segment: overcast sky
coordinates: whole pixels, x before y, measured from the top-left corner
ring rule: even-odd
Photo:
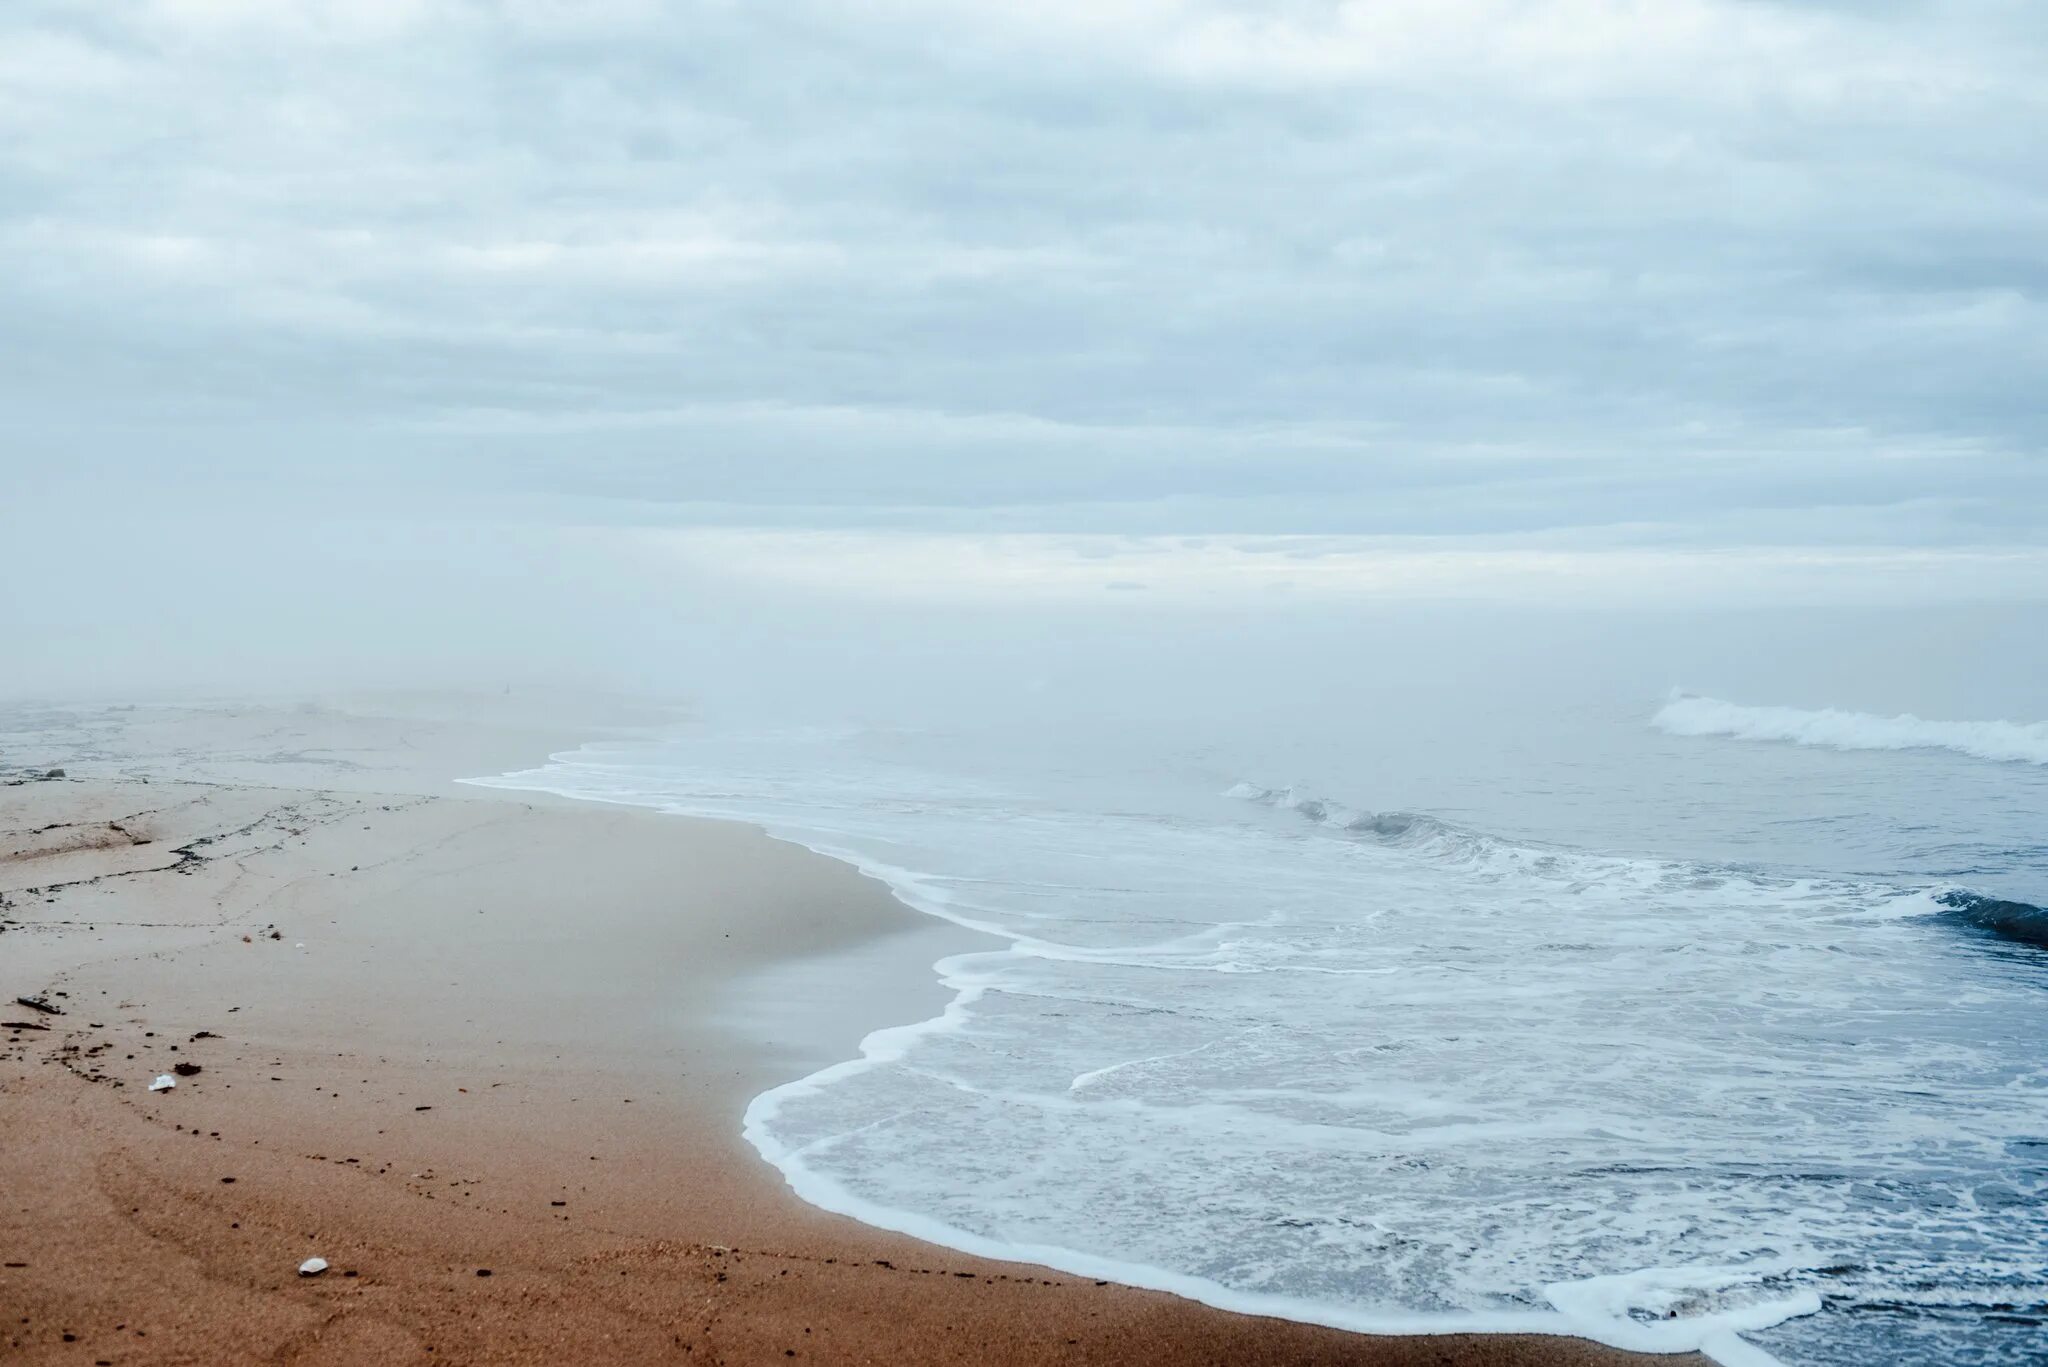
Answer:
[[[2048,7],[2035,0],[973,0],[663,4],[633,0],[169,0],[117,5],[16,0],[0,9],[0,397],[17,510],[114,488],[235,487],[285,506],[384,499],[453,516],[667,529],[690,551],[908,545],[897,573],[930,573],[931,538],[1016,534],[997,555],[1036,555],[1042,533],[1236,537],[1297,556],[1376,543],[1720,556],[1748,547],[1880,559],[1911,583],[1932,555],[1975,596],[2048,595],[2048,78]],[[1144,566],[1085,578],[1093,589],[1147,584]],[[737,548],[732,527],[780,529]]]

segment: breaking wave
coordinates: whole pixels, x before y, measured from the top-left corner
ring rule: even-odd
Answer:
[[[1450,844],[1472,848],[1484,843],[1498,843],[1487,837],[1457,827],[1427,815],[1402,811],[1384,812],[1361,811],[1327,799],[1305,795],[1293,788],[1267,788],[1245,781],[1233,785],[1224,796],[1291,811],[1316,824],[1341,829],[1351,833],[1370,836],[1387,843],[1414,846],[1427,843]]]
[[[2048,722],[2022,723],[2007,721],[1936,721],[1905,714],[1889,717],[1831,709],[1749,706],[1701,696],[1681,694],[1673,696],[1653,718],[1653,725],[1671,735],[1693,737],[1722,736],[1745,740],[1780,741],[1845,750],[1939,749],[1989,761],[2048,765]]]
[[[2028,903],[1997,899],[1959,890],[1951,890],[1937,895],[1934,900],[1945,909],[1940,915],[1946,921],[2008,940],[2048,949],[2048,910]]]
[[[1423,857],[1463,865],[1471,874],[1486,865],[1495,878],[1507,873],[1527,879],[1576,882],[1597,879],[1609,885],[1633,885],[1642,889],[1716,888],[1728,877],[1755,877],[1741,870],[1716,870],[1710,865],[1624,858],[1516,842],[1472,831],[1424,814],[1362,811],[1290,788],[1271,788],[1239,781],[1223,795],[1295,814],[1326,832],[1399,848]],[[2048,950],[2048,910],[2027,902],[2001,899],[1958,887],[1895,888],[1888,890],[1865,888],[1874,915],[1882,919],[1922,917],[1967,932]]]

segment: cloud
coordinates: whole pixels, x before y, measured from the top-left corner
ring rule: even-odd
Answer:
[[[0,16],[0,343],[17,362],[0,381],[15,463],[61,461],[85,478],[245,479],[532,496],[601,520],[969,529],[1556,537],[1664,548],[1845,543],[1964,548],[2038,544],[2048,523],[2047,415],[2033,395],[2048,366],[2048,108],[2038,90],[2048,39],[2032,5],[1589,0],[1064,0],[1023,10],[946,0],[871,5],[405,0],[358,5],[162,0],[133,8],[24,3]]]
[[[1566,547],[1467,537],[1262,536],[1196,539],[1154,536],[795,531],[729,527],[645,532],[636,541],[655,578],[721,579],[858,601],[960,605],[991,601],[1067,607],[1100,599],[1104,591],[1146,591],[1147,606],[1210,614],[1244,609],[1283,591],[1299,602],[1335,606],[1422,600],[1611,607],[1695,607],[1767,597],[1771,602],[1871,606],[2027,600],[2048,570],[2048,549],[2021,547],[1967,551],[1898,547],[1816,548],[1756,546],[1710,548]]]

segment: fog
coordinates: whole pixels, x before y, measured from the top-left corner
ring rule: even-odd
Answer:
[[[1210,718],[1221,730],[1277,713],[1406,716],[1500,705],[1499,699],[1655,704],[1673,687],[1756,701],[1938,716],[2031,718],[2047,713],[2038,562],[1871,556],[1812,565],[1763,556],[1683,556],[1337,539],[1218,548],[1218,538],[1043,537],[1017,542],[965,533],[870,532],[847,536],[723,528],[714,533],[570,518],[588,510],[411,491],[381,506],[358,490],[173,488],[109,491],[72,486],[9,502],[4,530],[11,568],[0,603],[8,696],[134,699],[396,688],[607,690],[678,700],[729,717],[957,724],[1004,719],[1049,724],[1082,717]]]
[[[0,696],[139,696],[385,687],[604,688],[789,715],[1047,715],[1101,707],[1235,718],[1513,689],[1653,702],[1672,686],[1854,708],[2036,718],[2048,573],[2048,469],[2040,455],[2042,153],[2039,7],[1737,2],[1051,6],[1027,26],[996,8],[931,0],[874,9],[402,0],[370,6],[167,0],[114,10],[31,2],[0,19]]]

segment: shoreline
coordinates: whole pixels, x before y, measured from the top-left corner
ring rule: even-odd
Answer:
[[[25,1194],[0,1215],[5,1340],[24,1361],[526,1361],[572,1353],[669,1360],[1176,1361],[1567,1364],[1648,1361],[1556,1335],[1378,1338],[1212,1309],[1188,1300],[935,1247],[807,1205],[740,1135],[742,1110],[768,1090],[849,1055],[863,1023],[900,1025],[918,976],[935,1011],[946,994],[930,973],[933,919],[849,866],[743,824],[560,799],[536,803],[431,779],[448,747],[411,743],[393,760],[382,723],[250,709],[173,719],[194,766],[107,743],[61,781],[2,788],[5,996],[63,992],[47,1029],[0,1031],[0,1188]],[[778,1042],[732,1012],[734,997],[767,989],[776,974],[811,1013]],[[322,727],[357,746],[350,787],[288,785],[334,774],[333,757],[293,744]],[[175,1060],[201,1069],[162,1094],[145,1084]],[[294,1275],[308,1249],[333,1264],[322,1278]],[[821,1004],[820,990],[858,977],[867,990]],[[216,774],[204,786],[165,778],[172,766]],[[415,783],[382,782],[409,765]]]
[[[764,1119],[779,1096],[870,1062],[872,1036],[912,1035],[939,1025],[964,999],[952,990],[941,1012],[910,1022],[892,1021],[856,1036],[857,1051],[761,1092],[748,1103],[742,1117],[742,1134],[761,1159],[779,1172],[792,1194],[817,1210],[855,1220],[865,1227],[971,1257],[1058,1272],[1133,1289],[1161,1293],[1226,1313],[1318,1327],[1367,1338],[1538,1338],[1642,1355],[1639,1360],[1773,1364],[1777,1361],[1732,1331],[1717,1331],[1702,1349],[1619,1348],[1579,1331],[1560,1310],[1501,1312],[1462,1322],[1446,1316],[1351,1312],[1289,1297],[1247,1292],[1171,1269],[1096,1255],[1058,1245],[1015,1245],[973,1233],[906,1209],[880,1205],[855,1195],[831,1178],[788,1166],[796,1154],[771,1155]],[[646,811],[691,821],[729,822],[762,832],[770,839],[839,864],[886,889],[897,903],[932,925],[934,934],[963,933],[1011,945],[1016,935],[951,914],[918,899],[916,871],[877,864],[852,851],[818,844],[751,820],[617,798],[576,796],[557,789],[461,780],[515,794],[543,794],[556,800]],[[925,966],[932,979],[948,986],[947,963],[954,958],[1003,950],[949,947]],[[794,960],[771,972],[800,968],[812,960]]]

